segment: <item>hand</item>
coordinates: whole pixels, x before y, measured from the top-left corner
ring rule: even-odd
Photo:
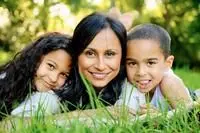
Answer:
[[[138,111],[139,115],[147,114],[148,113],[159,113],[159,110],[155,107],[149,104],[145,104],[147,105],[140,105],[140,109]]]

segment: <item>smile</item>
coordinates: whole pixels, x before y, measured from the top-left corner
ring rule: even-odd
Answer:
[[[101,80],[105,78],[109,73],[102,73],[90,72],[95,79],[97,79]]]
[[[140,89],[144,89],[147,88],[147,87],[151,81],[152,80],[138,80],[140,81],[136,81],[136,83]]]
[[[50,89],[53,89],[55,86],[51,84],[47,83],[49,82],[44,81],[44,86]]]

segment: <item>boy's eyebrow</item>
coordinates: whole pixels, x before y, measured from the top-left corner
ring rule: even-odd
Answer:
[[[149,58],[146,60],[158,60],[158,58]]]
[[[128,57],[127,59],[126,57],[126,61],[138,61],[136,59]],[[145,60],[152,60],[150,61],[154,60],[158,60],[158,58],[148,58]]]
[[[131,57],[127,58],[126,57],[126,61],[137,61],[133,58],[129,58]]]

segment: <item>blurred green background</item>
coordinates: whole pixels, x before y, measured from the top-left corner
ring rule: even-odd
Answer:
[[[37,37],[43,33],[51,31],[57,31],[67,33],[72,35],[75,27],[82,18],[92,12],[96,11],[107,12],[112,7],[118,7],[123,12],[132,12],[134,16],[133,26],[142,23],[146,23],[150,22],[158,24],[164,27],[170,34],[172,38],[172,52],[175,56],[174,67],[178,68],[187,66],[190,69],[200,71],[200,4],[200,0],[185,0],[187,1],[179,0],[0,0],[0,65],[13,58],[15,53],[31,42]]]

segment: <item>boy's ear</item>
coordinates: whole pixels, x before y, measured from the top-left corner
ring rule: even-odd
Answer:
[[[174,58],[174,57],[175,56],[172,55],[168,56],[165,62],[166,66],[169,68],[171,68],[173,64]]]

